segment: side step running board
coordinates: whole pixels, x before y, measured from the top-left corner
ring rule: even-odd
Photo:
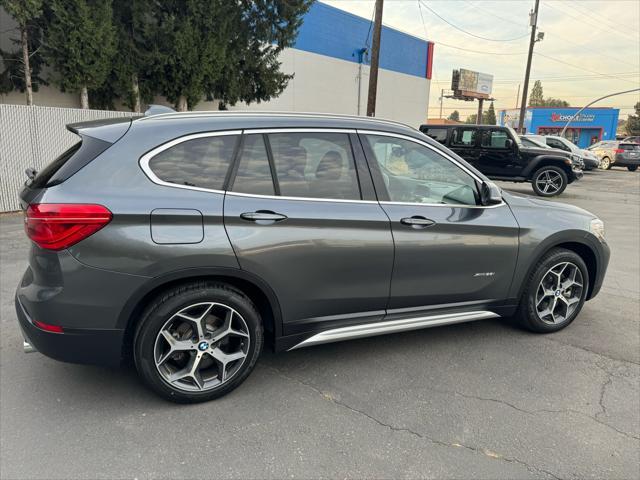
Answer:
[[[402,319],[364,324],[338,328],[325,331],[316,334],[290,348],[289,351],[299,348],[320,344],[366,337],[413,330],[472,321],[499,317],[501,315],[488,311],[473,311],[469,312],[453,313]]]

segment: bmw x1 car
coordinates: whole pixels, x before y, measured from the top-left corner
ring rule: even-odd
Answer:
[[[330,115],[267,113],[163,113],[143,117],[69,125],[80,141],[28,181],[20,195],[28,238],[32,241],[28,267],[17,290],[15,304],[26,347],[61,361],[113,365],[132,360],[143,381],[159,394],[178,403],[214,399],[234,389],[251,373],[265,344],[279,352],[324,343],[469,321],[514,316],[528,329],[543,334],[567,327],[601,288],[609,258],[603,222],[584,209],[506,193],[457,155],[411,127],[376,119]]]

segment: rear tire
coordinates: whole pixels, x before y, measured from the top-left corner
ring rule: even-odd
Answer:
[[[627,169],[632,172],[635,172],[638,168],[637,164],[632,166],[627,166]]]
[[[134,338],[134,359],[139,375],[150,388],[165,399],[179,403],[192,403],[208,401],[224,395],[239,386],[251,373],[262,350],[264,341],[263,327],[259,313],[249,298],[240,291],[221,283],[200,281],[173,288],[163,293],[145,309]]]
[[[550,197],[561,194],[565,190],[568,183],[568,178],[566,172],[561,168],[553,166],[544,166],[537,170],[532,177],[532,188],[537,195],[544,197]]]
[[[608,156],[607,158],[606,156],[602,158],[600,168],[604,170],[609,170],[611,167],[611,161]]]
[[[574,252],[566,249],[557,248],[551,250],[540,259],[529,276],[521,299],[516,318],[523,327],[531,331],[539,333],[549,333],[561,330],[570,324],[580,312],[584,304],[589,286],[589,274],[585,263],[581,257]]]

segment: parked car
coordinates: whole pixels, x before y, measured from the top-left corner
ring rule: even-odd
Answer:
[[[561,152],[565,150],[559,149],[548,146],[543,139],[535,139],[530,136],[524,135],[519,135],[520,140],[525,147],[542,148]],[[581,158],[578,160],[574,160],[574,166],[577,165],[581,169],[586,170],[590,170],[590,168],[586,168],[584,160]],[[599,160],[596,159],[597,165],[599,165]]]
[[[252,371],[265,343],[281,352],[317,344],[482,319],[515,316],[526,328],[539,333],[556,332],[573,322],[587,300],[599,293],[610,256],[601,219],[583,209],[506,193],[457,155],[408,126],[376,119],[327,115],[188,112],[69,125],[81,141],[28,181],[20,195],[27,235],[32,242],[28,266],[16,293],[15,304],[26,347],[62,361],[114,365],[131,356],[143,381],[164,398],[182,403],[214,399],[236,388]]]
[[[640,136],[630,136],[625,138],[621,141],[624,143],[635,143],[640,144]]]
[[[581,163],[578,156],[556,150],[528,147],[523,145],[515,131],[508,127],[481,125],[423,125],[419,128],[425,135],[443,144],[492,179],[519,182],[530,182],[535,193],[540,196],[549,197],[561,194],[569,184],[581,178],[583,174],[580,168]]]
[[[640,162],[640,144],[632,143],[627,143],[616,141],[602,141],[590,146],[589,150],[601,159],[601,168],[606,170],[614,166],[626,167],[630,171],[636,171]]]
[[[531,134],[526,134],[523,138],[530,138],[536,140],[541,143],[545,143],[549,147],[565,151],[578,157],[582,163],[584,170],[592,170],[600,167],[600,160],[591,152],[585,149],[580,148],[572,142],[563,137],[557,136],[550,136]]]

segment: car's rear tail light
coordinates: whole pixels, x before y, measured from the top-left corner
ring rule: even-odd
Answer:
[[[614,152],[614,153],[618,154],[623,153],[626,151],[623,149],[617,148],[619,149],[615,149]]]
[[[112,214],[105,206],[92,204],[33,204],[28,206],[25,215],[25,229],[27,236],[41,248],[53,250],[61,250],[69,247],[88,237],[108,224],[112,218]]]
[[[63,329],[61,326],[48,324],[37,320],[33,320],[34,325],[39,328],[46,331],[54,333],[63,333]]]

